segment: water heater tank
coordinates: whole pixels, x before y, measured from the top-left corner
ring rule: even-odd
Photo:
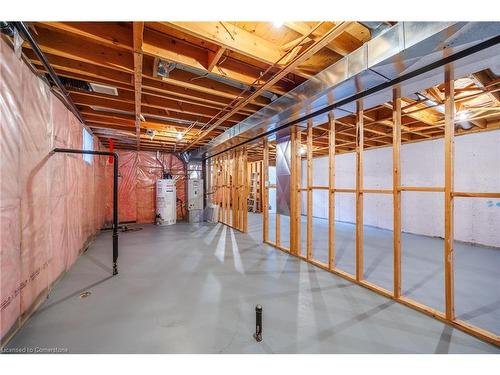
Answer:
[[[156,185],[156,224],[161,225],[171,225],[176,223],[176,189],[175,180],[171,179],[158,179]]]

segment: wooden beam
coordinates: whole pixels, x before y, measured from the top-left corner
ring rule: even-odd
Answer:
[[[165,92],[154,90],[150,90],[146,88],[143,83],[143,95],[153,96],[157,97],[161,99],[166,99],[171,100],[177,103],[181,107],[184,105],[193,105],[208,108],[214,109],[219,111],[224,108],[227,104],[222,104],[218,102],[212,102],[208,100],[204,100],[203,98],[195,98],[187,96],[178,96]],[[242,108],[242,109],[236,113],[240,115],[247,116],[252,114],[256,112],[246,108]]]
[[[280,247],[281,245],[281,216],[276,210],[275,219],[275,236],[276,236],[275,240],[276,246]]]
[[[263,202],[262,206],[263,218],[263,242],[267,242],[269,239],[269,179],[268,175],[269,163],[269,149],[268,138],[264,136],[263,143],[263,165],[262,169],[263,179],[263,186],[260,187],[263,189]]]
[[[134,73],[134,64],[132,54],[112,48],[110,48],[74,35],[51,30],[45,30],[34,36],[42,52],[46,53],[88,63],[130,73]],[[24,45],[29,47],[29,43]]]
[[[357,138],[356,143],[356,280],[359,281],[363,280],[364,268],[363,243],[363,191],[362,193],[363,185],[363,163],[364,141],[364,127],[363,104],[362,100],[358,100],[356,104],[357,105],[356,116],[356,134]]]
[[[349,23],[342,22],[335,26],[322,36],[298,56],[293,59],[289,64],[282,68],[279,72],[275,74],[255,91],[247,97],[243,99],[230,111],[215,121],[215,123],[208,128],[207,131],[216,126],[223,121],[239,108],[245,105],[260,94],[260,93],[273,85],[299,65],[317,52],[327,43],[332,40],[345,30]],[[203,132],[197,139],[182,151],[186,151],[196,145],[199,140],[206,136]]]
[[[455,120],[454,85],[454,70],[451,64],[445,67],[445,131],[444,139],[445,153],[445,169],[444,173],[445,185],[445,206],[444,255],[445,277],[445,314],[447,319],[451,320],[455,320],[454,291],[454,231],[453,227],[454,215],[454,203],[453,199],[454,179],[454,142]]]
[[[208,54],[206,49],[191,45],[183,41],[157,31],[146,28],[144,32],[144,45],[143,50],[145,54],[172,62],[181,64],[208,73],[209,59]],[[223,70],[214,69],[213,74],[242,83],[251,85],[257,80],[257,85],[261,83],[260,78],[261,69],[246,64],[240,63],[233,59],[229,65],[229,60],[225,62]],[[273,85],[266,88],[266,89],[282,96],[291,88],[284,83],[276,81]]]
[[[209,109],[199,106],[195,106],[186,104],[181,106],[177,103],[170,101],[145,95],[143,96],[141,113],[144,115],[159,116],[179,119],[189,121],[197,121],[204,122],[210,119],[214,110]],[[107,97],[99,95],[91,95],[87,93],[80,93],[72,92],[71,95],[75,103],[79,105],[106,108],[110,110],[116,110],[130,112],[134,112],[136,104],[132,101],[130,102],[119,97]],[[224,123],[225,127],[231,126],[240,121],[239,118],[245,118],[239,115],[228,120]]]
[[[144,22],[133,22],[133,39],[134,61],[134,72],[135,112],[135,122],[137,137],[137,149],[139,152],[140,146],[140,125],[141,107],[142,85],[142,71],[143,61],[142,50],[143,38]]]
[[[104,84],[113,85],[122,88],[127,88],[132,89],[132,74],[101,66],[68,58],[55,55],[49,53],[45,53],[45,56],[58,75],[63,75],[71,78],[82,79],[86,81],[100,83],[105,80]],[[42,66],[34,52],[30,49],[24,49],[24,53],[31,62],[41,68]],[[68,73],[74,73],[74,76],[68,75]]]
[[[328,228],[329,237],[328,250],[329,251],[328,258],[328,267],[331,271],[335,266],[335,189],[335,141],[336,143],[335,137],[336,133],[334,112],[332,111],[328,113],[328,137],[329,141],[328,158],[328,179],[329,183],[328,187],[329,191],[329,200],[328,205],[329,205]]]
[[[312,128],[313,124],[312,119],[307,121],[307,187],[306,185],[307,191],[307,238],[306,257],[308,260],[313,258],[313,243],[312,239],[313,231],[313,193],[312,189],[313,181],[313,165],[312,154],[313,142],[312,144],[313,136]]]
[[[179,70],[174,70],[171,74],[169,79],[164,79],[153,76],[150,57],[143,57],[143,71],[142,84],[145,89],[178,96],[184,98],[192,98],[223,107],[240,94],[241,90],[231,86]],[[133,91],[133,74],[103,66],[46,53],[47,59],[59,75],[91,82],[99,83]],[[255,112],[270,102],[267,98],[261,96],[244,108]],[[45,70],[32,50],[25,49],[23,53],[41,70]]]
[[[301,153],[302,147],[302,135],[300,127],[296,125],[295,127],[296,133],[296,149],[297,151],[295,155],[296,159],[296,179],[295,183],[297,188],[295,198],[296,196],[296,232],[297,254],[298,256],[302,256],[302,242],[301,238],[302,234],[301,222],[302,212],[302,195],[301,191],[302,185],[302,157]]]
[[[400,161],[401,137],[401,88],[398,86],[393,89],[393,127],[392,129],[393,137],[393,216],[393,284],[394,282],[393,291],[394,297],[399,298],[401,295],[401,193],[400,188],[401,184]]]
[[[224,153],[222,157],[221,163],[222,175],[222,185],[223,189],[222,194],[222,207],[221,220],[223,224],[227,224],[227,192],[228,188],[227,177],[227,167],[228,153]]]
[[[239,150],[234,150],[230,152],[231,158],[231,183],[230,181],[231,187],[231,225],[235,228],[239,227],[238,221],[237,208],[237,191],[238,179],[239,175],[238,172],[238,168]]]
[[[145,74],[149,77],[168,84],[177,86],[183,89],[194,90],[206,94],[215,95],[232,100],[239,97],[241,93],[241,89],[232,86],[209,78],[179,69],[175,69],[171,71],[168,78],[156,77],[153,75],[152,58],[149,56],[144,56],[145,65],[144,68]],[[270,100],[262,95],[256,98],[251,103],[262,107],[268,105]]]
[[[239,53],[243,55],[268,64],[273,64],[282,57],[282,53],[280,53],[279,46],[273,44],[265,39],[236,26],[228,22],[166,22],[167,25],[185,33],[225,48]]]
[[[344,56],[348,54],[361,46],[363,42],[351,36],[346,32],[343,32],[336,37],[325,45],[327,48],[341,56]],[[303,22],[285,22],[285,26],[301,35],[307,35],[312,29],[307,23]],[[320,36],[321,29],[316,32],[313,32],[310,38],[307,39],[313,40],[317,40]],[[351,22],[349,26],[354,23]]]
[[[135,117],[133,114],[127,115],[95,111],[89,108],[81,111],[81,114],[88,120],[97,123],[109,124],[126,125],[135,128]],[[141,122],[141,128],[149,128],[157,130],[165,131],[169,128],[175,127],[176,128],[180,127],[184,128],[188,127],[188,124],[182,124],[172,121],[152,120],[148,117],[145,122]],[[195,133],[198,132],[201,125],[196,124],[191,130]],[[221,133],[224,129],[220,129],[213,132],[211,136],[215,136]]]
[[[472,75],[473,80],[477,83],[479,87],[483,88],[489,86],[494,80],[493,74],[490,69],[487,69],[476,73]],[[491,98],[492,100],[498,104],[500,101],[500,94],[499,90],[494,92],[489,92],[488,94]]]
[[[120,22],[36,22],[36,29],[42,28],[76,36],[102,45],[108,47],[117,48],[132,51],[133,49],[133,42],[132,31],[128,23]],[[39,33],[45,32],[45,30],[40,30]]]
[[[240,210],[242,218],[242,232],[247,234],[248,230],[248,207],[249,185],[249,180],[247,179],[248,175],[248,152],[246,147],[243,147],[242,154],[242,160],[240,165],[241,171],[241,192],[242,196],[240,197],[241,201],[241,205]]]
[[[290,253],[295,255],[300,254],[301,250],[300,239],[300,216],[301,212],[300,201],[301,176],[300,169],[300,145],[299,147],[300,137],[297,126],[292,126],[290,132],[291,152],[290,201]]]
[[[405,115],[420,121],[428,125],[433,125],[441,119],[441,115],[437,112],[430,108],[424,103],[420,103],[415,106],[418,109],[409,111],[410,110],[403,111]],[[402,100],[402,105],[405,107],[413,103],[407,100]]]
[[[219,47],[217,51],[217,52],[214,53],[210,51],[208,53],[208,62],[207,71],[212,72],[220,60],[226,50],[227,49],[223,47]]]

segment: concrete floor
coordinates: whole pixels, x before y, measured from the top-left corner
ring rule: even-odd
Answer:
[[[457,318],[500,335],[500,249],[469,244],[456,241],[455,246],[455,307]],[[402,261],[402,291],[403,295],[440,311],[444,311],[444,239],[403,233],[401,237]],[[393,290],[393,231],[367,226],[364,226],[364,275],[367,280],[388,290]],[[335,261],[338,268],[355,276],[355,223],[335,222]],[[313,217],[313,258],[328,263],[328,220]],[[285,247],[289,247],[289,217],[280,216],[280,234],[281,242]],[[306,217],[302,216],[301,234],[302,254],[306,253]],[[275,214],[270,214],[270,226],[269,237],[271,241],[275,242]],[[260,218],[253,218],[255,227],[260,227]],[[254,228],[256,234],[258,228]]]
[[[250,215],[249,234],[242,234],[220,224],[191,225],[182,223],[169,227],[144,226],[140,231],[120,233],[120,275],[110,278],[111,237],[109,232],[102,233],[53,290],[50,296],[20,332],[11,341],[7,347],[54,347],[66,349],[73,353],[500,353],[499,349],[418,312],[394,302],[268,246],[260,244],[260,215]],[[263,342],[257,343],[252,337],[255,327],[255,304],[263,304]],[[78,296],[86,290],[92,295],[83,299]]]

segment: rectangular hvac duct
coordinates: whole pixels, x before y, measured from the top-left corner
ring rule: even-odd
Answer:
[[[290,192],[291,170],[291,152],[290,129],[285,129],[277,132],[276,141],[276,199],[277,205],[276,212],[281,215],[290,216]]]
[[[207,154],[209,156],[273,130],[292,121],[300,121],[306,114],[313,113],[389,82],[404,75],[428,67],[446,57],[459,52],[500,35],[500,24],[493,22],[399,22],[393,26],[327,68],[212,140],[208,145]],[[457,76],[473,73],[486,68],[496,68],[499,64],[500,45],[497,44],[453,62]],[[443,78],[443,67],[438,67],[400,83],[402,95],[409,95],[441,82]],[[391,90],[383,90],[364,98],[366,109],[391,100]],[[334,108],[336,119],[355,112],[355,103],[351,102]],[[327,113],[312,118],[313,126],[327,122]]]

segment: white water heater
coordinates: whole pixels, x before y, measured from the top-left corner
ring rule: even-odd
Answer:
[[[176,187],[175,180],[171,179],[158,179],[156,185],[156,225],[171,225],[176,223]]]

